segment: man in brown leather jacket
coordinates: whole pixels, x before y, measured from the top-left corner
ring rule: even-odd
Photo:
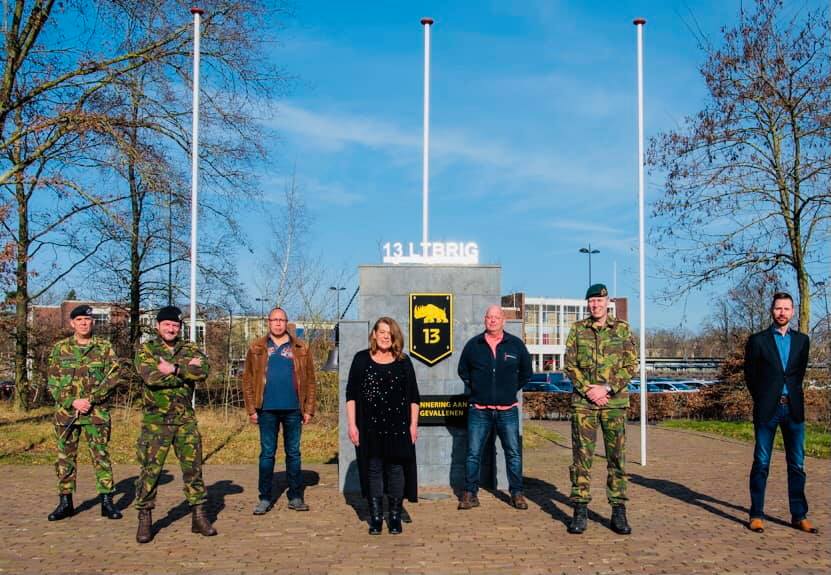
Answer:
[[[268,317],[268,335],[254,341],[247,352],[242,380],[242,388],[245,405],[251,423],[259,425],[261,449],[259,460],[259,500],[254,510],[255,516],[267,513],[273,505],[272,494],[273,475],[278,432],[282,424],[288,486],[288,508],[298,511],[305,511],[309,509],[303,498],[300,443],[302,425],[310,421],[315,411],[316,397],[314,366],[308,346],[303,342],[294,338],[288,331],[287,313],[278,307],[271,310]]]

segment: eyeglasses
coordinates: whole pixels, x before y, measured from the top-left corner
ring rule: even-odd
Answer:
[[[269,318],[268,320],[269,322],[282,323],[286,323],[287,321],[287,319],[277,318]]]

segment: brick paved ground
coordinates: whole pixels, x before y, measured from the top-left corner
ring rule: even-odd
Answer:
[[[809,458],[807,465],[811,518],[825,531],[821,537],[802,534],[788,527],[784,456],[777,453],[768,487],[768,528],[762,536],[744,529],[748,500],[746,482],[753,451],[749,445],[688,433],[650,428],[650,465],[639,466],[638,427],[629,428],[630,518],[635,533],[628,537],[617,536],[608,529],[609,508],[604,495],[605,461],[596,461],[589,531],[581,537],[566,534],[569,446],[550,442],[526,453],[525,472],[530,509],[522,512],[509,507],[503,494],[481,493],[482,507],[467,512],[457,512],[454,498],[408,505],[413,521],[401,536],[367,535],[363,502],[347,502],[337,491],[337,468],[332,465],[313,466],[304,471],[310,513],[288,511],[284,494],[273,511],[262,518],[250,515],[256,499],[256,467],[250,466],[206,466],[205,473],[220,535],[210,539],[191,534],[187,509],[182,503],[179,469],[165,476],[154,517],[156,540],[142,547],[135,543],[136,512],[130,508],[121,522],[101,519],[94,493],[90,467],[81,469],[77,500],[83,512],[68,520],[50,524],[45,517],[55,505],[52,468],[45,466],[1,466],[0,573],[637,573],[831,573],[829,462]],[[119,491],[118,504],[126,509],[131,501],[135,467],[121,466],[116,469]],[[560,421],[543,424],[568,437],[568,426]]]

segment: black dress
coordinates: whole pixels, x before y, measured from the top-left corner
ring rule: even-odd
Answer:
[[[416,449],[410,437],[411,404],[421,402],[414,370],[410,357],[404,355],[402,359],[388,364],[380,364],[372,360],[368,349],[355,354],[349,373],[346,394],[346,401],[355,401],[357,425],[360,437],[360,445],[355,448],[362,493],[366,498],[369,494],[367,469],[370,456],[398,461],[404,466],[405,484],[405,497],[412,502],[417,501]]]

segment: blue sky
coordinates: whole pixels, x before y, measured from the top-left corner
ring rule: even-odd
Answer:
[[[421,237],[423,29],[419,22],[424,15],[436,19],[432,31],[430,229],[431,240],[478,242],[481,263],[502,265],[502,292],[523,291],[531,296],[582,297],[588,282],[587,257],[577,251],[588,244],[601,251],[592,260],[593,280],[613,285],[612,269],[616,264],[618,295],[629,297],[632,317],[637,315],[636,31],[632,19],[645,16],[645,128],[647,138],[673,126],[701,108],[706,94],[697,69],[703,60],[691,27],[718,43],[720,26],[736,21],[739,0],[703,2],[618,1],[564,2],[330,2],[305,0],[297,4],[269,57],[295,80],[289,93],[277,102],[275,115],[263,121],[279,136],[270,144],[272,159],[261,174],[267,205],[274,209],[292,166],[314,222],[305,247],[334,273],[348,269],[347,294],[357,286],[357,265],[381,263],[380,245],[387,241],[419,241]],[[673,307],[658,306],[650,297],[664,285],[655,277],[656,263],[648,251],[648,327],[698,326],[707,313],[706,294],[695,295]],[[255,246],[268,242],[265,225],[256,213],[248,225]],[[647,202],[659,197],[661,180],[647,177]],[[249,275],[262,254],[243,256],[241,268]]]

